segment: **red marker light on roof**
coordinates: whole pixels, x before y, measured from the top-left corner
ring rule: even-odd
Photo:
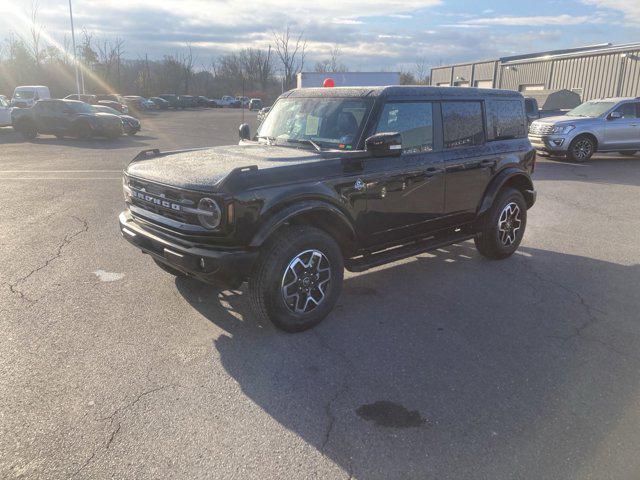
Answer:
[[[323,87],[330,88],[335,86],[335,82],[334,81],[332,78],[326,78],[323,82]]]

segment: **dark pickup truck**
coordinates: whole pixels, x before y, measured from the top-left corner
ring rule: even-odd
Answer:
[[[461,88],[413,87],[296,89],[281,95],[251,141],[248,124],[240,126],[240,145],[164,153],[154,150],[141,152],[124,170],[124,192],[126,207],[119,218],[122,235],[169,273],[235,289],[248,280],[251,302],[257,315],[268,319],[285,331],[302,331],[315,325],[329,313],[340,295],[344,269],[358,272],[472,238],[480,254],[492,259],[502,259],[514,254],[524,234],[528,210],[537,199],[530,176],[535,164],[535,152],[528,141],[523,97],[518,92]]]
[[[91,105],[77,100],[63,100],[52,99],[48,100],[39,100],[32,108],[17,108],[12,110],[12,122],[14,129],[27,139],[33,139],[39,134],[50,134],[60,138],[67,136],[83,139],[99,136],[112,139],[123,135],[123,125],[119,116],[107,113],[96,112]]]

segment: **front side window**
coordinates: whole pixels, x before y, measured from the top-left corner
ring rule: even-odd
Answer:
[[[453,148],[466,147],[484,144],[484,129],[482,115],[482,108],[480,102],[442,102],[442,108],[444,139],[444,147],[449,149]]]
[[[617,108],[615,112],[622,114],[622,118],[633,119],[637,118],[637,109],[635,103],[626,103]]]
[[[391,132],[401,133],[403,153],[415,153],[433,150],[433,121],[432,104],[425,102],[400,102],[385,104],[376,129],[376,133]]]
[[[520,100],[491,100],[487,102],[487,131],[489,140],[496,140],[512,138],[521,138],[526,136],[525,119],[522,103]]]
[[[356,144],[361,133],[365,119],[372,103],[372,99],[349,98],[314,97],[312,98],[285,98],[278,101],[260,127],[257,135],[259,140],[269,143],[282,144],[306,144],[313,142],[321,146],[350,150],[356,148]]]

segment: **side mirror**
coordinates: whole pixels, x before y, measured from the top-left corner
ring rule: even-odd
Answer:
[[[365,140],[365,150],[375,157],[396,156],[400,156],[402,152],[402,138],[400,133],[388,132],[373,135]]]
[[[250,126],[245,123],[240,125],[239,130],[239,136],[240,140],[249,140],[251,137],[250,130]]]
[[[621,112],[615,111],[613,112],[611,112],[608,117],[610,120],[623,118],[623,114]]]

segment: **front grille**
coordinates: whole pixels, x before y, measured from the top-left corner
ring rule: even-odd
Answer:
[[[535,135],[548,135],[552,133],[554,128],[553,124],[537,123],[533,122],[530,127],[529,133]]]
[[[196,208],[201,195],[146,181],[130,178],[129,186],[132,192],[132,196],[131,203],[137,207],[177,222],[197,226],[201,225],[196,215],[182,211],[178,207]]]

